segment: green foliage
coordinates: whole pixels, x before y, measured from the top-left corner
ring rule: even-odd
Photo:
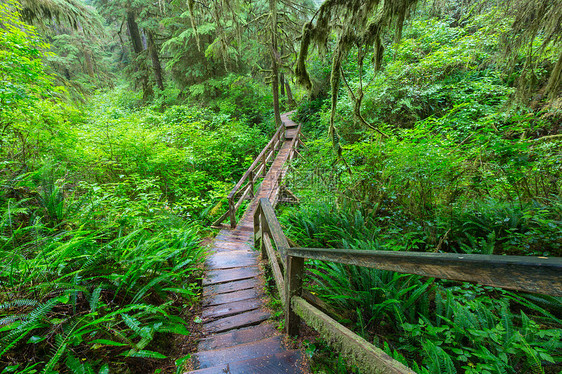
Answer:
[[[79,113],[70,105],[61,100],[64,95],[64,88],[53,85],[53,79],[47,72],[42,60],[43,55],[48,53],[48,46],[40,38],[34,28],[20,21],[15,1],[0,3],[0,10],[3,26],[0,31],[0,122],[2,129],[0,156],[4,165],[1,174],[18,174],[30,167],[36,166],[38,161],[46,154],[63,148],[64,139],[56,135],[68,133],[69,123],[79,121]]]
[[[0,267],[0,366],[18,372],[109,372],[127,367],[134,372],[135,362],[144,361],[143,371],[169,356],[172,334],[190,335],[185,321],[190,317],[189,308],[198,301],[201,253],[199,246],[200,230],[220,211],[210,212],[210,206],[217,205],[266,140],[257,125],[253,127],[229,114],[216,115],[212,111],[183,105],[170,107],[164,111],[138,107],[139,96],[121,89],[95,96],[85,113],[65,121],[55,113],[45,113],[55,119],[46,132],[57,131],[54,137],[38,136],[30,150],[34,156],[28,156],[26,168],[22,171],[22,160],[3,153],[2,192],[0,196],[0,257],[4,259]],[[37,101],[42,105],[53,105],[46,101]]]
[[[49,94],[53,87],[50,79],[45,71],[41,58],[41,53],[48,46],[41,41],[34,28],[20,21],[15,1],[8,1],[0,4],[0,14],[2,18],[3,26],[0,30],[0,80],[2,87],[0,98],[2,121],[6,122],[10,119],[9,114],[17,107],[24,109],[32,108],[37,100]]]
[[[32,345],[40,353],[37,359],[43,360],[43,372],[50,372],[64,364],[75,373],[82,364],[74,355],[79,351],[81,358],[88,358],[90,370],[108,357],[114,356],[163,358],[161,354],[144,349],[163,334],[188,334],[184,320],[176,315],[183,303],[191,303],[198,293],[195,281],[197,263],[200,257],[196,232],[190,225],[161,219],[158,225],[137,225],[126,232],[111,225],[95,229],[104,218],[80,214],[71,221],[65,220],[65,228],[52,230],[40,220],[50,220],[50,216],[41,217],[42,207],[27,206],[30,210],[37,209],[38,218],[25,226],[15,224],[14,217],[5,216],[4,231],[11,230],[13,235],[2,242],[1,255],[4,260],[0,272],[4,286],[0,296],[2,329],[0,335],[0,361],[23,370],[26,366],[26,346]],[[101,202],[96,199],[92,199],[81,208],[86,212]],[[34,299],[24,299],[32,295]]]
[[[281,220],[290,237],[298,246],[348,248],[362,250],[400,250],[491,254],[562,256],[561,169],[558,110],[545,108],[537,101],[532,108],[512,105],[514,76],[508,76],[496,56],[501,48],[498,36],[505,32],[507,20],[500,20],[491,28],[488,15],[455,22],[446,17],[432,18],[423,7],[420,14],[405,26],[401,43],[389,46],[380,72],[362,71],[355,57],[343,62],[342,73],[347,80],[338,88],[343,91],[347,83],[354,93],[364,83],[362,113],[366,120],[381,129],[385,136],[371,132],[354,120],[355,98],[340,93],[335,120],[345,165],[339,162],[328,137],[323,136],[331,114],[325,102],[319,99],[301,104],[299,115],[307,135],[312,139],[294,164],[287,184],[303,201],[302,206],[285,208]],[[560,344],[560,299],[507,292],[491,288],[430,279],[356,267],[310,261],[308,287],[342,313],[342,318],[352,329],[419,373],[510,373],[559,372],[562,360],[562,348]]]
[[[421,373],[498,373],[543,372],[544,368],[562,362],[562,346],[560,342],[560,319],[556,317],[562,306],[560,298],[528,296],[470,284],[457,285],[453,282],[425,279],[419,276],[400,274],[387,271],[315,261],[307,263],[309,274],[308,279],[310,290],[343,313],[344,322],[349,323],[357,333],[379,345],[385,345],[386,352]],[[392,233],[380,227],[384,222],[371,213],[347,208],[337,209],[323,204],[286,212],[281,218],[286,230],[299,245],[311,247],[339,247],[362,250],[399,249],[399,230]],[[414,240],[410,235],[400,243]]]
[[[206,109],[199,109],[185,105],[170,107],[162,113],[149,109],[136,109],[128,103],[136,98],[127,98],[126,92],[121,91],[116,100],[110,99],[111,93],[98,96],[92,103],[88,122],[79,128],[81,141],[89,145],[82,150],[81,161],[92,174],[88,188],[98,194],[109,194],[106,205],[115,207],[116,211],[124,211],[123,204],[128,205],[130,200],[149,194],[160,197],[157,205],[163,209],[168,209],[184,217],[201,213],[203,207],[214,205],[226,195],[233,182],[240,176],[251,161],[252,156],[258,153],[266,139],[257,127],[251,127],[245,122],[225,113],[218,115]]]
[[[272,112],[271,101],[272,100],[270,90],[265,90],[265,87],[256,83],[252,78],[233,74],[229,74],[222,78],[218,79],[209,79],[203,83],[191,85],[189,89],[192,99],[204,102],[212,108],[216,108],[217,111],[224,115],[228,115],[246,120],[251,124],[258,124],[263,122],[265,115]]]

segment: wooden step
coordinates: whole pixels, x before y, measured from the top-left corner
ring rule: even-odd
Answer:
[[[192,356],[194,360],[194,366],[199,369],[209,368],[219,366],[226,363],[252,359],[285,351],[281,336],[276,336],[249,343],[238,345],[233,347],[207,351],[200,352]]]
[[[253,244],[248,242],[214,242],[211,248],[216,250],[219,251],[230,250],[228,251],[243,250],[252,250]]]
[[[249,312],[245,312],[237,315],[221,318],[208,323],[203,324],[203,331],[206,333],[216,333],[223,332],[235,329],[259,324],[270,317],[270,313],[260,310],[254,310]]]
[[[263,323],[259,325],[233,330],[232,331],[213,335],[200,341],[198,345],[198,351],[214,350],[218,348],[226,348],[241,344],[249,343],[276,335],[279,332],[269,323]]]
[[[247,245],[252,246],[253,242],[253,234],[250,236],[237,236],[229,238],[225,238],[223,237],[219,238],[214,241],[213,245],[224,245],[224,244],[228,245],[232,244]]]
[[[249,289],[213,295],[208,296],[203,298],[202,303],[204,307],[207,307],[245,300],[262,297],[262,293],[256,288],[251,288],[253,289]]]
[[[256,278],[251,278],[242,280],[216,284],[203,287],[203,296],[209,296],[217,294],[234,292],[235,291],[240,291],[257,287],[259,283]]]
[[[258,309],[264,304],[259,298],[255,298],[239,301],[226,303],[207,307],[208,308],[203,309],[201,317],[205,321],[210,321],[215,319],[229,316]]]
[[[248,232],[253,233],[253,228],[254,230],[253,224],[250,220],[250,222],[242,222],[245,220],[242,220],[237,226],[233,233],[234,234],[239,234],[246,233]]]
[[[228,240],[226,241],[235,240],[247,240],[247,239],[252,237],[253,236],[253,232],[245,231],[234,234],[233,230],[226,233],[225,233],[223,229],[215,238],[215,240]]]
[[[225,269],[211,270],[207,272],[202,282],[203,286],[232,281],[245,279],[257,277],[259,273],[257,266],[249,266],[245,267],[230,269]]]
[[[207,257],[206,266],[211,269],[224,269],[242,267],[256,265],[257,263],[257,254],[255,251],[245,250],[232,250],[234,251],[218,252],[213,254]]]
[[[252,359],[232,362],[210,368],[197,370],[189,372],[195,374],[222,374],[226,373],[233,374],[298,374],[307,372],[303,358],[300,352],[296,350],[292,350],[281,353],[273,354]]]

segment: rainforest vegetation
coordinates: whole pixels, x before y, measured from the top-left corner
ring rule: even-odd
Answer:
[[[215,233],[210,224],[227,209],[226,195],[278,127],[282,111],[297,110],[292,117],[303,125],[305,142],[284,183],[301,200],[299,205],[280,205],[276,211],[292,244],[304,247],[562,257],[562,0],[207,0],[1,0],[0,13],[0,373],[181,373],[194,348],[192,337],[197,329],[204,245]],[[562,299],[331,263],[310,262],[305,286],[339,312],[338,320],[418,373],[562,373]],[[362,368],[350,367],[319,338],[312,337],[302,343],[315,373],[360,373]]]

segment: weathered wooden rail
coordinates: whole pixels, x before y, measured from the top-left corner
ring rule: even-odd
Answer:
[[[254,218],[254,238],[256,247],[261,248],[262,256],[269,261],[278,291],[285,308],[285,325],[287,333],[291,335],[298,335],[301,319],[314,328],[333,346],[349,358],[352,362],[370,373],[412,373],[414,372],[337,322],[324,312],[320,301],[303,292],[303,282],[305,259],[312,259],[393,271],[436,278],[471,282],[508,289],[555,296],[562,296],[562,258],[554,257],[509,256],[464,254],[376,251],[363,251],[339,249],[294,248],[289,246],[269,199],[260,199]]]
[[[229,217],[231,228],[235,228],[237,223],[236,218],[237,211],[245,200],[254,198],[255,187],[259,181],[267,175],[268,168],[290,132],[294,132],[294,136],[291,145],[292,152],[289,157],[289,161],[292,159],[296,148],[295,145],[299,141],[300,129],[300,125],[296,128],[288,127],[283,124],[277,130],[266,146],[254,160],[250,166],[229,193],[228,198],[228,210],[211,225],[216,227]],[[280,177],[284,173],[279,173]]]

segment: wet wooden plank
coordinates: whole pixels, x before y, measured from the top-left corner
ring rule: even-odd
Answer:
[[[243,235],[233,235],[229,237],[228,236],[224,236],[216,237],[213,244],[219,244],[238,243],[247,244],[250,242],[251,238],[247,233],[243,233]]]
[[[263,302],[257,298],[250,298],[252,299],[241,300],[243,301],[230,302],[222,304],[211,306],[204,308],[201,316],[204,321],[208,321],[241,313],[250,311],[255,310],[263,306]]]
[[[254,245],[246,242],[240,242],[236,243],[223,243],[213,244],[211,248],[211,252],[227,252],[232,251],[243,250],[252,251],[253,246]]]
[[[253,226],[250,226],[252,225],[245,223],[247,224],[239,224],[236,229],[235,232],[240,232],[253,231]]]
[[[236,315],[223,318],[212,321],[203,325],[203,331],[207,333],[217,333],[258,324],[266,320],[270,317],[270,313],[260,310],[256,310],[247,312]]]
[[[285,137],[286,140],[291,140],[295,139],[297,135],[297,131],[294,130],[290,130],[286,132]]]
[[[204,287],[211,284],[224,283],[233,281],[256,277],[259,273],[258,266],[247,266],[249,267],[231,269],[217,270],[212,270],[208,271],[202,283]]]
[[[243,268],[211,270],[206,273],[205,277],[202,282],[203,286],[220,283],[256,277],[259,273],[257,266],[251,266],[247,267],[243,267]]]
[[[281,336],[275,336],[250,343],[222,349],[199,352],[194,355],[195,367],[201,369],[219,366],[225,363],[233,362],[257,358],[263,356],[285,352]]]
[[[299,351],[293,350],[281,353],[259,357],[254,359],[225,363],[214,368],[202,369],[190,372],[196,374],[219,374],[223,373],[236,374],[297,374],[307,372],[302,355]]]
[[[198,351],[213,350],[219,348],[226,348],[241,344],[244,344],[252,342],[276,335],[279,332],[269,323],[263,323],[259,325],[233,330],[232,331],[213,335],[200,341],[198,347]]]
[[[221,240],[219,239],[227,239],[232,235],[233,231],[233,229],[229,228],[224,228],[216,235],[215,239]]]
[[[230,282],[211,285],[203,287],[203,296],[209,296],[214,294],[229,293],[236,291],[241,291],[246,289],[250,289],[258,286],[259,282],[256,278],[251,278],[238,281],[234,281]]]
[[[207,297],[203,297],[202,303],[205,307],[217,305],[256,298],[262,296],[261,292],[254,288],[243,290],[233,292],[214,295]]]
[[[239,267],[257,265],[257,257],[255,253],[249,250],[237,250],[233,251],[218,252],[207,257],[206,266],[211,269],[225,269]]]

